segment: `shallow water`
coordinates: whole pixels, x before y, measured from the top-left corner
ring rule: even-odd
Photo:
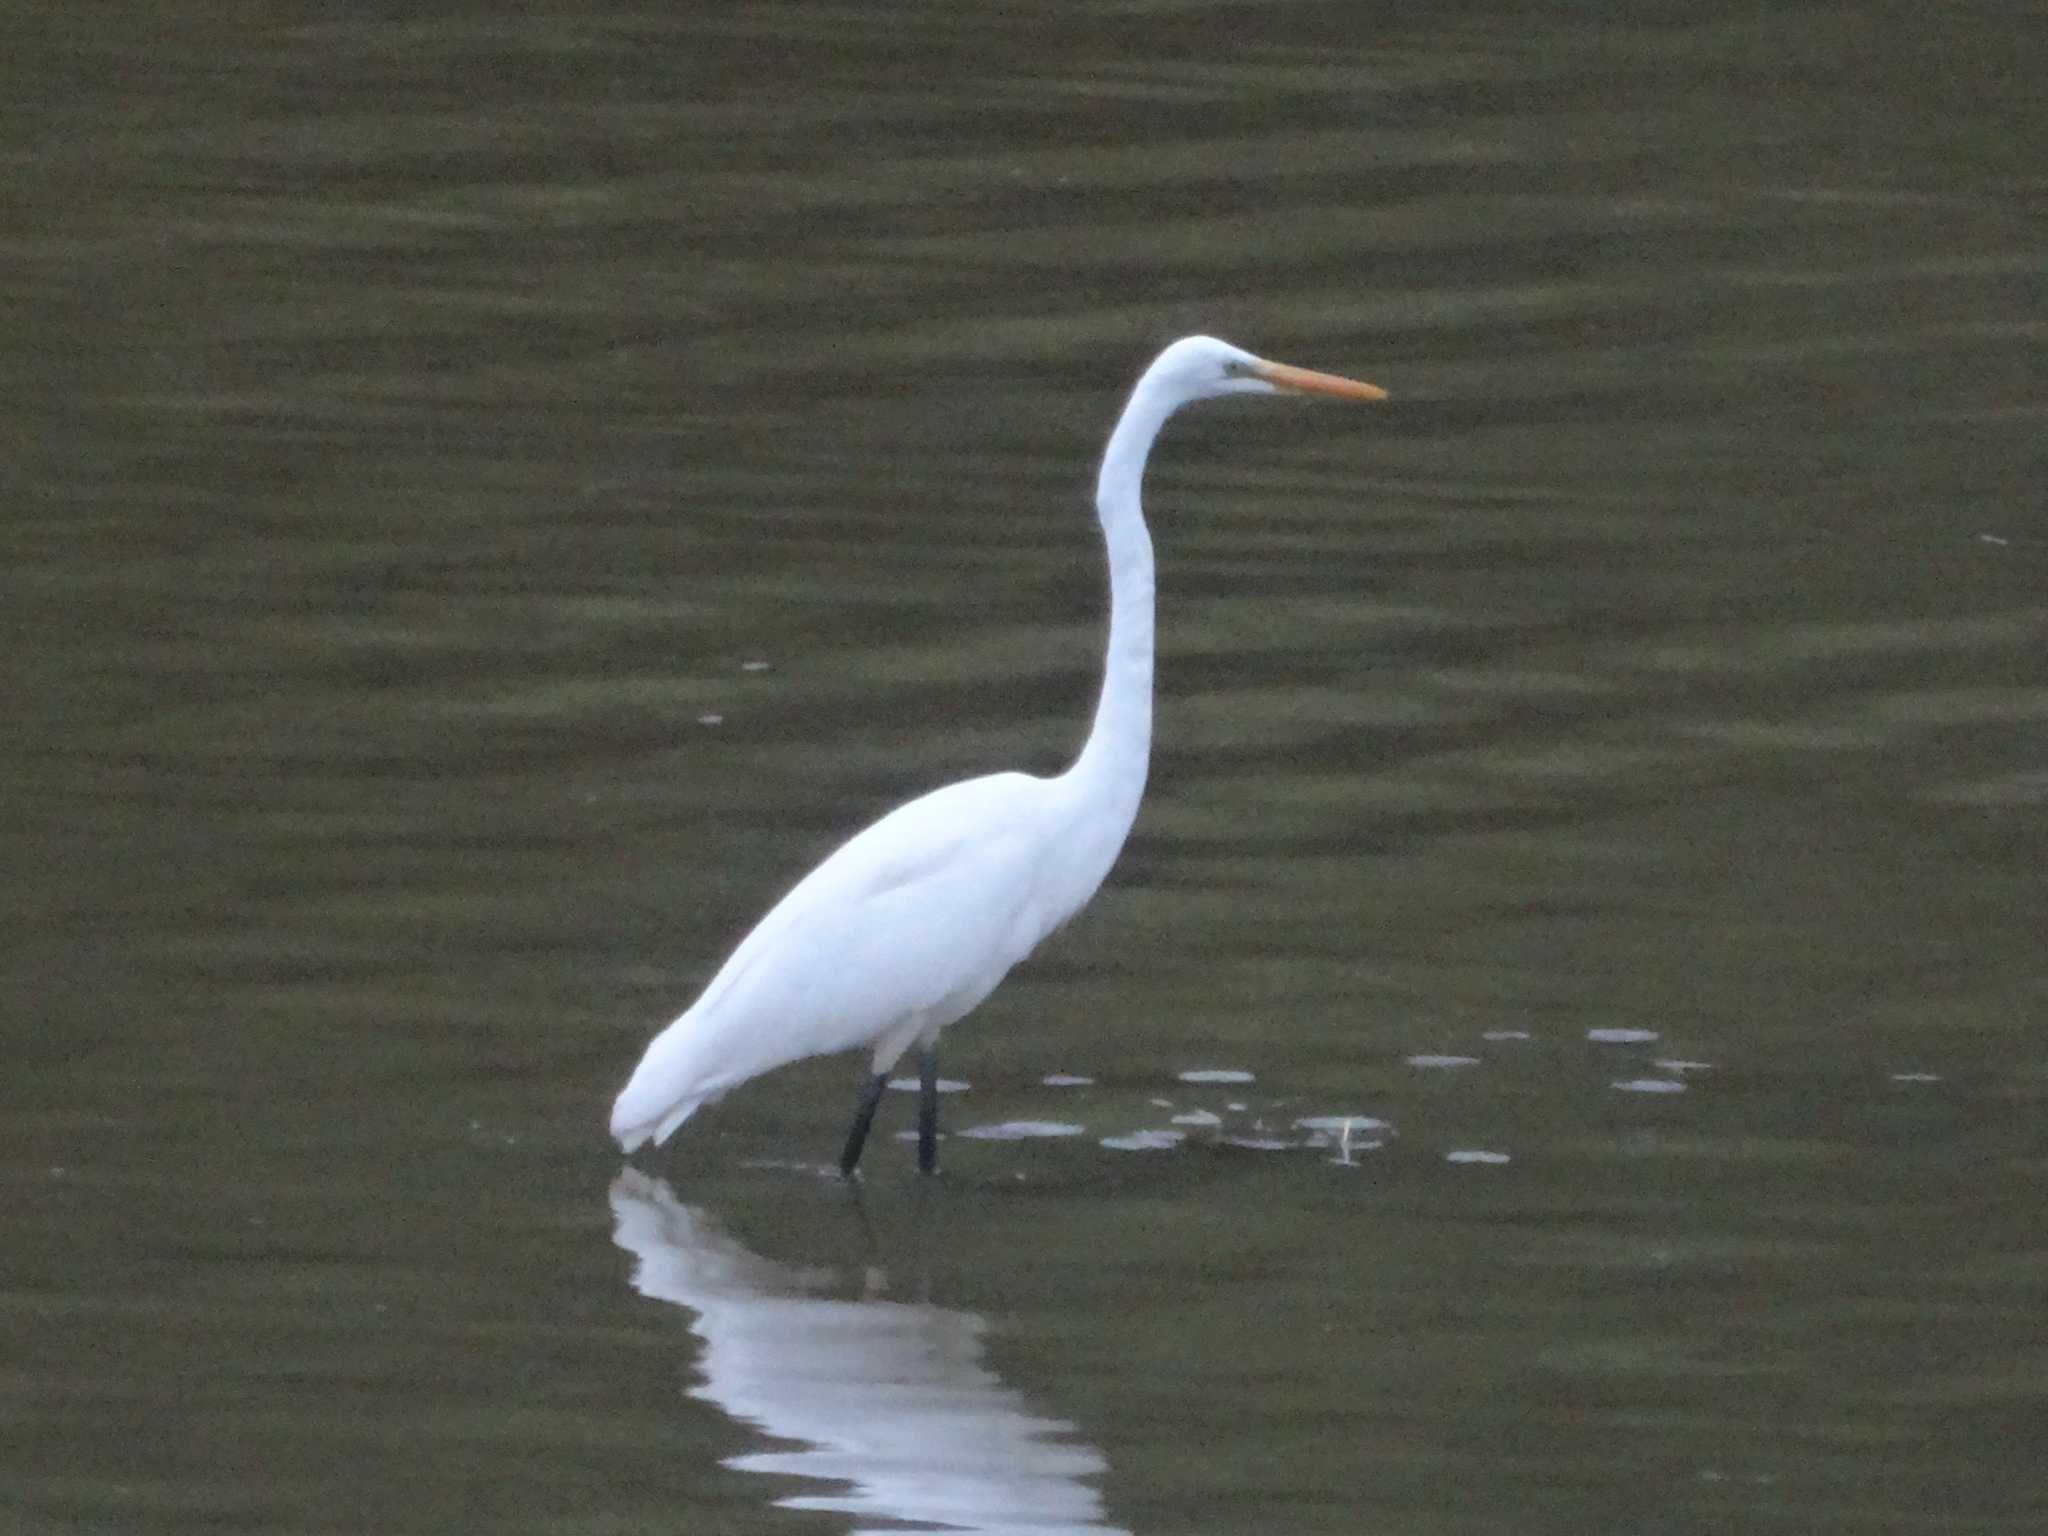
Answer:
[[[52,14],[8,50],[5,561],[13,730],[0,740],[9,923],[0,1497],[10,1529],[1359,1531],[2027,1531],[2048,1517],[2024,1425],[2041,1417],[2043,903],[2048,555],[2040,492],[2044,107],[2020,7],[1597,25],[1470,5],[1378,22],[1342,5],[1151,5],[1019,13],[790,5],[338,21],[318,9],[104,31]],[[1389,387],[1383,409],[1216,403],[1174,424],[1147,483],[1163,596],[1157,758],[1137,833],[1103,897],[946,1041],[945,1176],[919,1183],[894,1095],[859,1198],[823,1175],[850,1106],[851,1062],[797,1066],[703,1113],[647,1171],[622,1173],[602,1121],[631,1060],[774,894],[867,815],[950,776],[1063,762],[1091,704],[1102,595],[1086,487],[1121,390],[1160,342],[1194,329]]]

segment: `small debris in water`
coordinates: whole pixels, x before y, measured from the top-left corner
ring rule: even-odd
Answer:
[[[1002,1141],[1069,1137],[1084,1134],[1085,1127],[1076,1124],[1045,1121],[1013,1121],[968,1128],[959,1133],[963,1138]]]
[[[1658,1094],[1673,1094],[1685,1092],[1687,1087],[1682,1081],[1671,1079],[1645,1078],[1617,1081],[1611,1084],[1617,1091]]]
[[[762,672],[770,669],[771,664],[765,660],[756,659],[746,661],[741,664],[741,670],[750,673]]]
[[[1654,1059],[1653,1065],[1670,1072],[1681,1074],[1698,1071],[1712,1070],[1713,1063],[1682,1059],[1667,1059]]]
[[[1335,1166],[1358,1167],[1356,1153],[1380,1150],[1385,1140],[1370,1133],[1385,1128],[1384,1122],[1368,1115],[1313,1117],[1296,1122],[1296,1127],[1311,1130],[1309,1145],[1333,1147],[1333,1155],[1324,1160]]]
[[[1176,1125],[1209,1128],[1219,1126],[1222,1122],[1221,1117],[1211,1111],[1197,1110],[1174,1115],[1171,1122]]]
[[[1229,1069],[1197,1069],[1180,1072],[1177,1076],[1180,1081],[1192,1084],[1246,1084],[1255,1081],[1255,1075],[1248,1071]]]
[[[1470,1056],[1454,1055],[1422,1054],[1406,1057],[1406,1064],[1413,1068],[1428,1069],[1458,1068],[1479,1064],[1479,1058]]]
[[[1308,1117],[1295,1120],[1292,1125],[1297,1129],[1337,1134],[1342,1134],[1348,1129],[1353,1134],[1378,1131],[1387,1128],[1387,1123],[1379,1118],[1361,1115],[1331,1115]]]
[[[1293,1149],[1298,1143],[1271,1137],[1251,1136],[1231,1136],[1223,1138],[1223,1144],[1240,1149],[1258,1151],[1281,1151]]]
[[[1041,1080],[1041,1085],[1051,1087],[1069,1087],[1088,1086],[1094,1084],[1094,1079],[1087,1076],[1059,1073],[1045,1075]]]
[[[1178,1131],[1147,1129],[1120,1136],[1101,1138],[1100,1145],[1107,1149],[1126,1151],[1155,1151],[1171,1149],[1185,1140],[1184,1134]]]
[[[942,1094],[960,1093],[970,1090],[971,1084],[966,1081],[939,1078],[936,1085],[938,1092]],[[915,1092],[921,1087],[917,1078],[892,1078],[887,1085],[891,1091],[902,1092]]]
[[[1592,1028],[1585,1033],[1587,1040],[1594,1043],[1611,1044],[1630,1044],[1651,1042],[1660,1038],[1658,1031],[1636,1028]]]
[[[1531,1036],[1530,1031],[1515,1029],[1497,1029],[1483,1032],[1482,1038],[1490,1042],[1530,1040]]]
[[[1510,1154],[1496,1151],[1475,1149],[1460,1149],[1450,1151],[1445,1154],[1445,1161],[1456,1164],[1476,1164],[1495,1165],[1506,1164],[1511,1161]]]
[[[1921,1084],[1938,1082],[1942,1080],[1939,1074],[1920,1071],[1890,1073],[1891,1080],[1895,1082]]]
[[[697,723],[706,726],[716,726],[723,723],[724,715],[717,713],[705,713],[697,717]]]

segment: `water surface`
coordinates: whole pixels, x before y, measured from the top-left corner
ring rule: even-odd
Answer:
[[[5,561],[13,729],[0,743],[9,923],[0,1484],[15,1529],[471,1531],[1006,1529],[1173,1531],[2022,1531],[2048,1514],[2016,1429],[2041,1415],[2042,967],[2048,543],[2040,515],[2043,121],[2030,13],[2016,6],[1584,22],[1471,5],[1380,21],[1343,5],[1155,5],[1017,12],[781,5],[344,19],[291,6],[227,21],[23,22],[7,61]],[[1121,391],[1159,344],[1193,329],[1390,388],[1375,411],[1221,402],[1173,425],[1147,489],[1161,560],[1161,684],[1153,788],[1110,889],[947,1042],[945,1176],[920,1189],[893,1096],[861,1203],[822,1176],[851,1103],[851,1062],[799,1066],[707,1110],[648,1173],[621,1174],[603,1115],[633,1057],[770,899],[865,816],[955,775],[1063,763],[1091,705],[1103,597],[1086,489]],[[664,1289],[612,1203],[620,1179],[685,1275]],[[944,1391],[931,1424],[889,1418],[924,1382]]]

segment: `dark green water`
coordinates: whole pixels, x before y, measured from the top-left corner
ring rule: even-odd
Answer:
[[[0,121],[0,608],[9,632],[0,825],[10,896],[0,1108],[0,1522],[9,1531],[2028,1532],[2048,1524],[2036,1433],[2044,1403],[2048,547],[2042,504],[2044,34],[2032,6],[1781,8],[1731,18],[1463,7],[1245,4],[567,7],[351,21],[316,6],[13,18]],[[1390,388],[1375,411],[1228,402],[1188,413],[1162,441],[1147,499],[1161,560],[1159,751],[1134,840],[1099,902],[947,1039],[946,1174],[921,1188],[898,1141],[872,1147],[863,1201],[827,1179],[856,1068],[813,1062],[745,1088],[624,1181],[603,1118],[635,1055],[781,888],[872,813],[954,776],[1063,762],[1091,705],[1103,597],[1086,489],[1122,390],[1159,344],[1193,329]]]

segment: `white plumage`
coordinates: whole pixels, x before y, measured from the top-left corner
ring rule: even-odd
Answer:
[[[1010,771],[953,784],[898,808],[850,839],[787,893],[742,941],[692,1006],[654,1039],[614,1105],[610,1132],[625,1150],[665,1141],[698,1107],[753,1077],[800,1058],[868,1046],[873,1073],[841,1160],[849,1174],[858,1160],[887,1073],[914,1042],[923,1048],[920,1167],[933,1167],[936,1141],[936,1042],[940,1031],[979,1004],[1016,963],[1095,894],[1125,840],[1143,792],[1150,739],[1153,650],[1153,561],[1138,494],[1145,460],[1161,426],[1180,405],[1209,395],[1282,390],[1384,399],[1374,386],[1270,363],[1209,337],[1190,337],[1168,347],[1141,377],[1104,453],[1096,502],[1110,563],[1111,611],[1103,688],[1088,740],[1072,768],[1047,779]]]

